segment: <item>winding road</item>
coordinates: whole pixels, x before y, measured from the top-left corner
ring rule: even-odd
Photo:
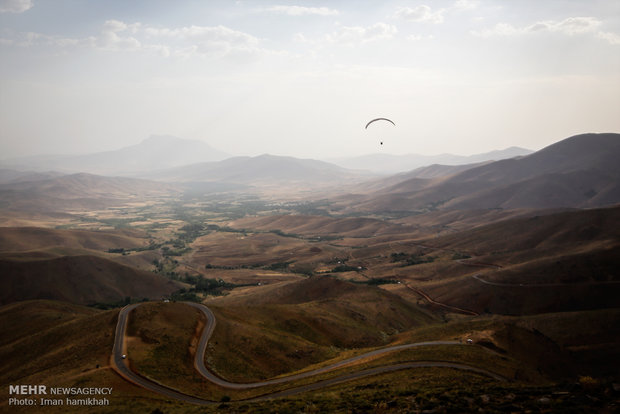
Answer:
[[[442,345],[467,346],[457,341],[431,341],[397,345],[375,350],[320,368],[288,376],[251,383],[232,383],[217,376],[207,369],[204,363],[207,345],[216,325],[216,318],[210,309],[204,305],[191,302],[182,302],[201,311],[205,315],[207,322],[202,332],[195,356],[194,365],[197,371],[210,382],[225,388],[240,390],[244,390],[262,387],[270,385],[287,383],[317,375],[340,368],[367,358],[401,350],[419,347]],[[216,402],[185,394],[141,376],[130,369],[128,362],[122,355],[127,354],[125,339],[126,330],[129,313],[141,304],[133,304],[125,307],[119,312],[111,361],[113,369],[130,382],[149,390],[178,400],[194,404],[205,405],[216,404]],[[368,376],[400,370],[425,367],[442,367],[469,371],[485,375],[500,381],[508,381],[504,377],[486,370],[459,363],[436,361],[416,361],[371,368],[347,374],[282,391],[265,394],[245,401],[256,401],[293,395]]]

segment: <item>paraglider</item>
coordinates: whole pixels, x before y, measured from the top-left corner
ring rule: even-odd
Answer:
[[[367,129],[369,125],[377,121],[383,120],[391,123],[395,126],[395,123],[389,119],[385,118],[377,118],[370,121],[366,124],[365,129]]]
[[[366,124],[365,129],[368,129],[368,126],[373,123],[377,121],[386,121],[390,123],[395,126],[395,123],[391,120],[387,118],[377,118],[373,119]],[[383,141],[380,141],[380,145],[383,146]]]

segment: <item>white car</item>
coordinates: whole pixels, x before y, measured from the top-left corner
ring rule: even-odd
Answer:
[[[122,356],[122,359],[126,359],[126,355],[124,353]]]

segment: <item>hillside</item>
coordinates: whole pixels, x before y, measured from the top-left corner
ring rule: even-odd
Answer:
[[[448,178],[430,179],[413,178],[379,191],[358,197],[355,204],[350,206],[350,210],[373,211],[413,211],[442,209],[502,208],[506,209],[523,208],[596,207],[610,205],[620,202],[620,167],[616,161],[620,156],[620,134],[584,134],[568,138],[527,156],[499,161],[472,168]],[[346,205],[343,197],[338,202]]]
[[[114,248],[123,248],[127,249],[143,247],[147,244],[144,233],[129,229],[110,231],[96,231],[42,228],[38,227],[0,227],[0,252],[20,252],[38,250],[43,250],[51,248],[76,249],[94,250],[104,252]]]
[[[379,178],[348,187],[348,191],[361,193],[374,192],[378,194],[387,191],[394,191],[400,183],[405,183],[407,187],[414,182],[418,184],[419,188],[423,188],[440,179],[455,175],[459,173],[484,164],[489,162],[483,162],[474,164],[452,165],[433,164],[420,167],[410,171]]]
[[[483,313],[487,312],[513,315],[611,308],[617,306],[617,298],[620,293],[620,279],[617,272],[620,254],[620,208],[614,208],[576,211],[530,217],[510,219],[422,242],[426,246],[473,256],[470,260],[461,260],[461,264],[469,267],[468,276],[432,281],[421,285],[422,289],[437,301]]]
[[[360,237],[369,237],[386,234],[401,233],[414,230],[410,227],[398,225],[372,218],[353,218],[347,217],[339,218],[305,215],[274,215],[254,217],[246,217],[229,223],[230,227],[241,229],[247,228],[264,231],[281,231],[288,234],[295,234],[307,236]]]
[[[124,412],[140,412],[131,408],[133,401],[142,399],[153,400],[152,394],[123,380],[109,367],[110,353],[112,348],[118,310],[101,311],[76,305],[53,301],[36,300],[9,304],[0,307],[0,324],[5,328],[2,345],[0,349],[0,358],[3,362],[3,368],[0,373],[0,383],[5,391],[11,384],[43,384],[49,387],[112,387],[114,393],[110,399],[112,409],[108,412],[119,411],[119,402],[127,401]],[[84,406],[75,406],[47,407],[41,410],[36,407],[13,405],[8,412],[27,413],[41,412],[62,413],[81,413],[85,411]],[[7,390],[0,399],[0,404],[7,412],[10,395]]]
[[[162,136],[154,135],[135,145],[129,146],[116,150],[81,155],[63,156],[50,156],[28,157],[4,161],[3,165],[11,168],[41,171],[51,170],[72,173],[84,172],[94,174],[119,176],[157,169],[167,168],[199,162],[216,161],[224,159],[229,156],[201,141],[182,139],[170,136]]]
[[[4,258],[0,260],[0,274],[2,274],[0,294],[0,304],[31,299],[53,299],[78,304],[109,303],[121,302],[128,297],[140,299],[149,298],[156,300],[179,289],[181,285],[162,276],[149,272],[138,270],[97,256],[67,256],[56,258],[41,258],[36,256],[30,260],[20,256],[19,260]]]
[[[169,182],[217,182],[235,184],[276,186],[280,184],[291,184],[298,183],[306,186],[332,184],[350,181],[358,182],[368,177],[368,174],[362,174],[348,170],[326,162],[309,159],[302,159],[264,154],[256,157],[235,157],[216,162],[201,163],[149,173],[142,176],[146,178]]]
[[[350,158],[343,158],[328,160],[345,168],[360,170],[366,170],[383,174],[394,174],[412,170],[434,164],[440,164],[453,166],[486,162],[524,156],[532,153],[532,151],[527,149],[516,147],[511,147],[501,150],[497,150],[485,153],[476,154],[468,156],[463,156],[451,154],[428,155],[412,154],[402,155],[380,154],[373,154]]]
[[[22,182],[35,181],[54,178],[64,175],[62,173],[47,171],[49,172],[22,171],[7,169],[0,168],[0,184],[5,184],[13,182]]]
[[[215,347],[211,356],[216,372],[226,373],[228,377],[247,381],[248,376],[257,378],[278,375],[335,356],[334,351],[338,348],[355,348],[384,345],[393,340],[399,332],[426,325],[436,321],[435,317],[394,294],[375,287],[347,282],[328,276],[317,276],[276,286],[268,286],[242,296],[232,296],[213,299],[208,302],[216,314],[218,326],[213,338],[214,343],[227,343],[228,347]]]
[[[436,247],[467,251],[473,255],[479,256],[484,254],[528,250],[541,254],[550,249],[569,246],[577,248],[588,244],[601,242],[618,243],[618,237],[620,233],[620,207],[568,211],[550,214],[543,214],[530,217],[502,221],[482,226],[466,231],[457,233],[426,241],[430,245]]]
[[[78,173],[54,178],[20,182],[13,182],[0,185],[0,208],[7,210],[38,211],[56,211],[66,209],[95,209],[121,205],[131,201],[141,200],[148,197],[160,197],[168,195],[176,191],[173,187],[145,180],[119,177],[106,177],[82,173]]]

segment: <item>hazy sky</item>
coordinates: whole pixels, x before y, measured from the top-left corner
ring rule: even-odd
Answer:
[[[377,152],[435,154],[446,152],[467,155],[514,145],[535,149],[582,132],[620,132],[620,0],[422,1],[328,1],[0,0],[0,158],[31,154],[96,152],[135,144],[155,133],[202,140],[217,148],[235,155],[276,154],[318,158],[350,156]],[[389,117],[397,124],[378,123],[364,131],[365,122],[376,117]]]

